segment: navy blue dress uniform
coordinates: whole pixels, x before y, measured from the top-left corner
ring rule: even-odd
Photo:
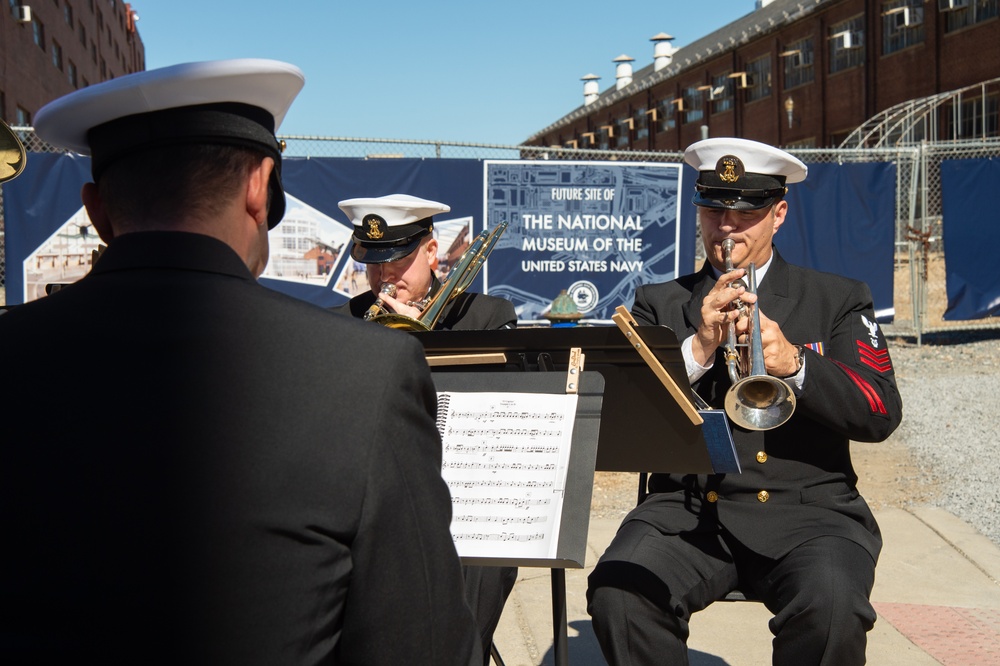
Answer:
[[[354,225],[351,254],[355,260],[367,265],[370,290],[353,298],[334,310],[360,319],[370,312],[376,315],[380,310],[375,301],[385,296],[378,294],[385,280],[408,293],[408,300],[425,300],[437,294],[441,286],[432,268],[436,255],[436,241],[432,236],[434,216],[449,212],[451,208],[446,204],[403,194],[351,199],[340,202],[340,207]],[[463,571],[467,601],[475,616],[480,635],[483,663],[488,665],[493,637],[506,601],[516,581],[517,571],[515,567],[464,566]],[[508,300],[465,291],[446,304],[432,330],[491,330],[516,327],[516,314],[512,303]]]
[[[255,280],[263,266],[221,235],[266,244],[266,228],[278,223],[285,199],[275,170],[264,182],[269,157],[281,164],[275,129],[304,80],[297,67],[271,61],[241,60],[188,64],[126,76],[73,93],[38,112],[35,130],[45,141],[92,155],[98,185],[122,175],[115,162],[165,164],[179,151],[193,168],[220,144],[249,148],[252,170],[212,209],[189,209],[199,231],[191,232],[183,203],[174,229],[146,230],[142,219],[125,231],[90,199],[87,209],[109,247],[80,282],[0,316],[0,346],[6,355],[0,392],[0,501],[5,537],[0,570],[0,653],[5,663],[198,664],[478,664],[475,625],[464,599],[460,564],[449,531],[452,503],[440,473],[441,445],[435,424],[436,396],[420,344],[404,336],[354,321],[267,289]],[[176,169],[153,168],[150,179],[174,198]]]
[[[692,475],[654,474],[649,479],[649,496],[629,514],[589,579],[589,607],[602,648],[610,664],[687,663],[686,641],[690,616],[737,587],[760,598],[771,612],[775,664],[860,664],[865,662],[866,635],[876,618],[868,598],[882,541],[876,521],[858,490],[849,441],[881,442],[901,420],[901,402],[884,336],[875,319],[870,291],[862,282],[795,266],[783,260],[769,239],[783,219],[785,183],[805,179],[806,166],[785,152],[754,142],[735,139],[711,139],[692,145],[684,158],[700,172],[695,198],[709,260],[700,271],[668,283],[639,286],[631,313],[639,324],[666,325],[678,333],[694,391],[713,407],[722,409],[731,381],[721,345],[705,364],[692,358],[698,334],[708,317],[732,322],[726,309],[714,310],[714,295],[725,301],[732,295],[716,291],[723,270],[717,245],[727,234],[754,248],[766,271],[758,286],[758,308],[794,346],[784,373],[797,402],[790,420],[770,430],[753,430],[731,425],[743,474]],[[722,215],[745,216],[746,223],[732,222]]]

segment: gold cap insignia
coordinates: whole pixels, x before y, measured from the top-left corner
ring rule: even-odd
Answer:
[[[366,234],[367,238],[371,240],[380,240],[384,235],[384,231],[385,221],[379,216],[375,214],[367,214],[362,221],[362,226],[367,226],[368,230]]]
[[[745,169],[743,163],[738,157],[731,155],[725,155],[718,160],[715,169],[717,175],[723,182],[730,183],[736,183],[745,173]]]

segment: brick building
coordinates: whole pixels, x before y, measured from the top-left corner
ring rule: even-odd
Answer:
[[[11,126],[30,126],[38,109],[53,99],[80,88],[145,69],[145,50],[136,27],[137,15],[131,4],[114,0],[4,0],[0,10],[0,116]]]
[[[836,147],[868,119],[897,104],[992,81],[967,93],[942,112],[933,138],[997,138],[1000,95],[1000,0],[763,0],[746,16],[680,49],[671,48],[671,35],[654,35],[653,63],[633,73],[633,58],[623,55],[616,58],[616,84],[599,93],[596,74],[584,77],[584,104],[526,140],[525,145],[645,151],[678,151],[704,136],[739,136],[787,147]]]

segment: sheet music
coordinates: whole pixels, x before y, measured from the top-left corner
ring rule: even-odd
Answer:
[[[459,556],[468,557],[555,558],[578,396],[570,394],[440,392],[438,396],[438,426],[443,442],[443,476],[451,490],[453,514],[451,529]]]

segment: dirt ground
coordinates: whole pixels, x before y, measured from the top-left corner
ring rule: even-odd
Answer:
[[[939,493],[939,484],[927,471],[921,469],[905,446],[892,438],[882,443],[852,443],[852,460],[859,477],[858,488],[873,510],[889,507],[914,506],[931,503]],[[595,472],[592,502],[592,516],[604,518],[622,518],[636,504],[638,489],[638,474],[621,472]]]

